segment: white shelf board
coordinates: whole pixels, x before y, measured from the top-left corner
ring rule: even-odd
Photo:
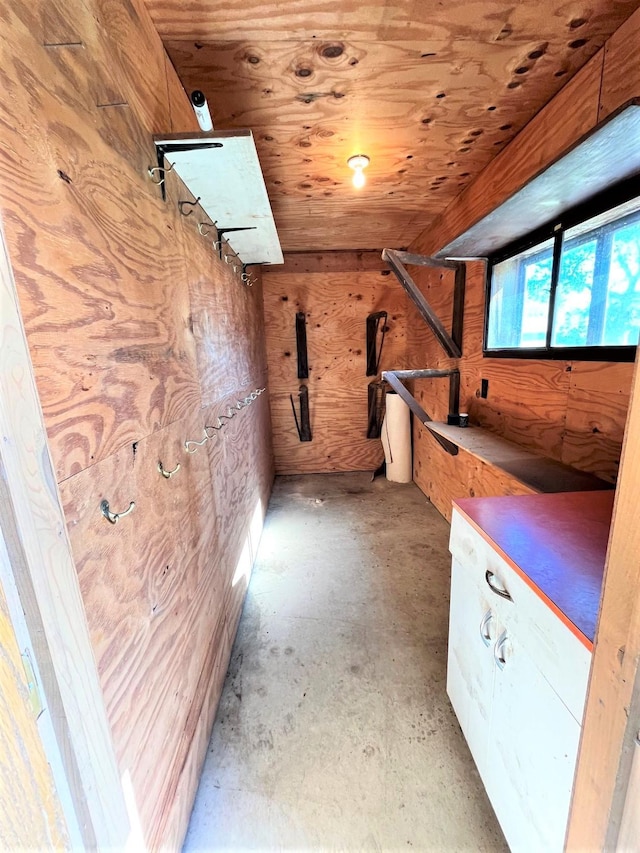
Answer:
[[[634,99],[580,140],[565,154],[535,176],[512,196],[436,253],[437,258],[464,259],[486,257],[540,227],[560,218],[564,212],[617,183],[640,173],[640,101]]]
[[[195,198],[200,196],[200,205],[218,228],[251,228],[252,230],[227,233],[224,237],[245,264],[280,264],[284,262],[279,240],[252,133],[248,130],[216,131],[204,134],[181,134],[158,137],[154,140],[157,148],[164,151],[165,160],[169,162]]]

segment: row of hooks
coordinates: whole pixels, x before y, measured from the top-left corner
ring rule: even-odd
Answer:
[[[127,509],[121,512],[117,513],[112,512],[108,499],[103,499],[100,504],[100,509],[103,516],[112,524],[116,524],[120,518],[127,516],[135,509],[135,501],[131,501]],[[170,479],[180,471],[181,466],[178,462],[172,470],[165,469],[162,461],[160,459],[157,464],[157,470],[164,479]]]
[[[215,433],[224,427],[229,420],[233,419],[238,412],[250,405],[267,389],[260,388],[254,390],[242,400],[237,400],[235,404],[228,407],[225,414],[218,416],[216,425],[208,425],[204,427],[204,436],[201,441],[191,440],[185,441],[184,446],[187,453],[192,454],[201,446],[205,444]],[[105,519],[112,524],[116,524],[118,520],[132,513],[136,506],[135,501],[131,501],[126,509],[118,513],[112,512],[108,499],[103,499],[100,504],[100,510]],[[168,480],[175,476],[181,470],[181,464],[178,462],[173,469],[169,470],[164,467],[163,462],[159,460],[156,467],[158,472],[163,478]]]
[[[204,238],[214,233],[213,247],[223,261],[232,267],[234,274],[239,275],[241,281],[248,287],[252,287],[255,281],[251,273],[247,271],[249,265],[244,263],[222,234],[226,231],[250,230],[242,228],[219,229],[216,222],[205,221],[198,223],[198,231]],[[151,180],[156,186],[164,183],[166,173],[173,171],[173,163],[165,167],[149,167],[148,173]],[[199,203],[202,197],[197,197],[194,201],[182,200],[178,202],[179,211],[183,216],[187,217],[193,214],[193,210]]]
[[[217,417],[217,424],[213,425],[205,425],[204,430],[204,437],[200,440],[191,440],[185,441],[185,449],[188,453],[192,453],[196,452],[197,448],[202,446],[215,435],[216,432],[224,428],[228,421],[232,420],[238,412],[250,405],[267,389],[260,388],[255,390],[242,400],[238,400],[235,404],[228,407],[225,413]]]

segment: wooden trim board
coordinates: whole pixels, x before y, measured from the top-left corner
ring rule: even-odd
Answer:
[[[638,663],[640,656],[640,530],[637,520],[637,509],[640,502],[640,371],[636,368],[622,454],[620,475],[614,506],[598,625],[595,639],[593,660],[567,836],[567,851],[615,849],[624,807],[625,794],[631,777],[632,759],[640,723],[637,695],[640,682]]]

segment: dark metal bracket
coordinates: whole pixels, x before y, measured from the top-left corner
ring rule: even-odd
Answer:
[[[385,381],[378,381],[374,380],[368,384],[368,416],[367,439],[375,439],[380,437],[381,433],[385,407],[386,385]]]
[[[301,442],[308,442],[312,441],[312,436],[310,424],[309,404],[308,389],[306,385],[300,385],[298,393],[300,404],[300,419],[297,413],[293,395],[290,395],[290,399],[298,435]]]
[[[249,230],[255,230],[257,226],[239,227],[221,228],[216,226],[217,234],[216,245],[218,245],[218,250],[220,258],[222,259],[222,251],[223,253],[222,241],[223,235],[227,233],[237,232]]]
[[[382,259],[387,262],[423,317],[447,355],[453,358],[459,358],[462,354],[462,336],[466,267],[463,262],[436,259],[429,257],[385,248],[382,252]],[[450,269],[455,272],[452,328],[450,335],[405,268],[404,264],[411,265]]]
[[[307,347],[306,324],[305,312],[297,312],[295,322],[297,353],[297,375],[299,379],[305,379],[309,377]]]
[[[170,169],[165,169],[164,163],[165,155],[175,151],[184,151],[188,149],[183,145],[178,145],[167,144],[163,145],[156,145],[157,167],[163,174],[162,180],[158,182],[161,187],[162,200],[166,202],[166,188],[164,180],[164,173],[169,171],[173,168],[172,164]],[[195,143],[190,146],[188,150],[193,150],[219,148],[223,148],[223,143],[214,143],[208,142],[199,144]]]
[[[439,434],[428,425],[432,419],[408,390],[402,382],[406,380],[450,377],[449,400],[449,413],[455,415],[459,414],[459,398],[460,374],[458,369],[424,369],[422,370],[407,370],[383,371],[382,377],[399,395],[427,430],[450,455],[454,456],[458,454],[458,446]]]
[[[366,321],[366,333],[367,359],[366,376],[376,376],[378,372],[386,331],[386,323],[388,315],[386,311],[380,311],[368,315]],[[379,348],[377,348],[378,334],[381,325],[382,331]]]

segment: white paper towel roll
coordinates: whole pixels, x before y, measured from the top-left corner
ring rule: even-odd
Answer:
[[[412,456],[410,418],[410,410],[400,396],[394,393],[386,393],[386,411],[382,426],[381,436],[386,460],[386,477],[390,482],[407,483],[412,482]]]

